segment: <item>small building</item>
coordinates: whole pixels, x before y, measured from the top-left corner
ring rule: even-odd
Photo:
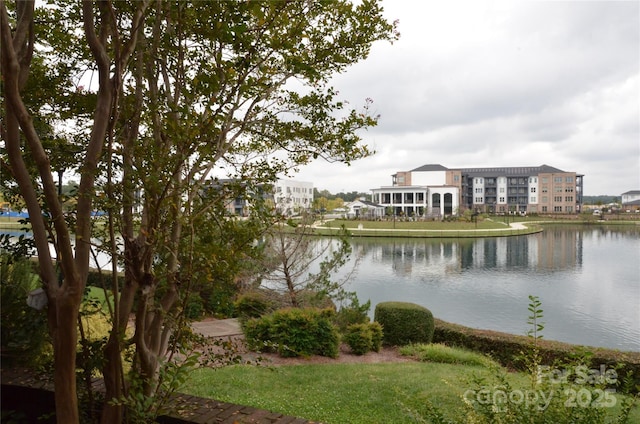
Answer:
[[[621,194],[621,198],[622,210],[624,211],[628,210],[631,211],[636,211],[640,210],[640,190],[632,190]]]
[[[364,219],[376,219],[381,218],[385,216],[385,207],[362,199],[351,202],[345,203],[346,212],[345,214],[347,218]]]

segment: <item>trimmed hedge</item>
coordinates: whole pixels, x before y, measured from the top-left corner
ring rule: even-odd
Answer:
[[[434,332],[434,319],[432,313],[427,308],[413,303],[403,302],[383,302],[376,305],[374,316],[374,321],[379,322],[383,330],[383,336],[382,341],[384,345],[398,346],[402,346],[413,343],[432,343]]]
[[[532,339],[528,337],[487,330],[478,330],[436,319],[433,343],[441,343],[453,347],[465,348],[490,355],[495,360],[508,368],[525,371],[525,364],[520,360],[521,354],[530,348]],[[609,368],[621,367],[617,370],[620,384],[629,372],[633,381],[633,393],[640,391],[640,352],[630,352],[594,347],[576,345],[541,339],[538,343],[542,363],[550,365],[574,360],[576,356],[583,355],[587,353],[590,355],[590,364],[585,364],[594,369],[598,369],[602,366]]]
[[[243,329],[247,343],[250,349],[260,351],[275,351],[283,357],[310,356],[315,354],[335,358],[339,355],[340,337],[337,327],[331,321],[335,313],[332,309],[302,308],[289,308],[276,311],[268,315],[247,320],[243,325]]]
[[[92,287],[90,286],[101,288],[105,287],[109,289],[112,287],[112,278],[110,270],[104,270],[101,272],[95,269],[90,269],[88,274],[87,283],[87,287]],[[121,290],[124,279],[124,273],[119,273],[117,278],[119,287]]]

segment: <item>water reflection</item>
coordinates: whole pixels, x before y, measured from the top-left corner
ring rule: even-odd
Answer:
[[[640,351],[640,284],[638,280],[640,243],[640,227],[620,227],[548,226],[543,233],[519,237],[472,239],[423,239],[353,238],[354,255],[361,256],[357,274],[350,284],[362,300],[371,299],[372,304],[389,300],[411,301],[429,307],[438,318],[474,327],[524,334],[526,330],[528,295],[536,295],[541,298],[545,312],[545,338],[583,344]]]

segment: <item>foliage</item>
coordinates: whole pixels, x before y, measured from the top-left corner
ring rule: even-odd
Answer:
[[[420,361],[470,365],[474,365],[486,367],[493,366],[497,364],[487,356],[473,351],[459,348],[453,348],[440,343],[433,343],[429,344],[412,344],[404,346],[400,348],[400,353],[405,356],[410,356]]]
[[[369,312],[371,304],[370,300],[360,306],[358,299],[356,298],[348,305],[342,305],[336,314],[334,322],[342,333],[346,332],[347,327],[353,324],[363,324],[369,322],[368,312]]]
[[[192,352],[180,352],[184,359],[177,361],[162,361],[157,374],[159,381],[152,396],[146,396],[144,388],[148,379],[133,371],[129,375],[130,389],[127,394],[119,398],[110,400],[109,403],[116,405],[125,405],[127,413],[126,419],[128,423],[137,424],[144,424],[152,422],[156,422],[156,418],[171,411],[172,405],[170,401],[172,395],[185,386],[191,373],[198,363],[199,354]]]
[[[530,349],[531,338],[527,336],[521,336],[492,331],[474,329],[436,319],[435,320],[434,343],[440,343],[452,347],[458,347],[489,355],[496,361],[509,369],[526,370],[526,365],[520,352]],[[579,346],[553,341],[538,339],[536,343],[541,362],[548,363],[566,362],[577,356],[584,357],[585,351],[590,353],[587,365],[592,368],[598,368],[602,365],[609,367],[620,366],[619,373],[623,375],[630,375],[634,381],[630,388],[632,393],[637,393],[640,386],[640,352],[624,352],[616,350],[592,347]],[[627,389],[623,386],[615,388],[620,391]]]
[[[184,317],[188,320],[196,320],[203,317],[205,311],[203,299],[201,297],[199,293],[192,292],[188,294],[185,301],[184,310]]]
[[[401,346],[412,343],[431,343],[433,339],[435,325],[433,315],[428,309],[416,304],[405,302],[383,302],[376,305],[373,319],[381,324],[384,332],[383,345]]]
[[[34,263],[26,259],[15,259],[11,256],[6,254],[0,254],[0,310],[2,314],[1,325],[1,345],[3,356],[3,363],[13,363],[35,367],[40,366],[51,360],[49,338],[47,330],[45,311],[38,311],[28,306],[26,302],[29,293],[40,286],[40,280],[34,272]]]
[[[119,358],[123,349],[122,338],[131,314],[136,313],[136,367],[147,380],[141,386],[148,397],[155,391],[157,365],[178,348],[169,341],[182,324],[189,295],[211,284],[217,289],[203,297],[206,308],[228,314],[247,259],[243,254],[257,237],[244,238],[248,232],[225,212],[229,204],[240,198],[256,208],[241,210],[264,227],[271,220],[261,202],[273,181],[316,159],[348,163],[372,154],[357,133],[376,124],[379,117],[370,114],[371,99],[353,109],[329,84],[333,76],[368,56],[373,41],[398,39],[394,24],[387,22],[377,1],[350,2],[337,0],[330,2],[64,2],[34,11],[34,2],[0,2],[3,90],[6,105],[3,120],[3,172],[10,171],[8,189],[21,196],[30,214],[42,278],[49,282],[57,281],[48,242],[53,242],[65,279],[59,284],[46,284],[51,310],[57,312],[55,381],[70,390],[57,390],[57,419],[72,423],[78,420],[74,383],[76,323],[87,275],[93,240],[100,238],[103,250],[112,256],[114,273],[118,263],[125,267],[122,285],[114,277],[110,285],[114,295],[113,328],[105,349],[105,385],[107,393],[119,398],[123,388]],[[77,170],[81,179],[72,202],[61,197],[52,172],[61,176],[65,169]],[[120,421],[122,410],[106,405],[103,422]],[[93,224],[92,211],[104,211],[106,219],[101,233]],[[208,236],[215,240],[210,251],[197,254]],[[78,85],[88,69],[91,73],[89,88]],[[78,242],[72,245],[71,227]]]
[[[370,351],[378,352],[380,350],[383,336],[382,328],[380,324],[376,322],[369,323],[353,324],[348,326],[343,336],[344,340],[349,346],[354,354],[358,355],[362,355]]]
[[[260,291],[250,291],[240,295],[234,303],[235,310],[237,315],[241,320],[245,320],[249,318],[257,318],[270,311],[271,303],[264,292]]]
[[[341,304],[356,304],[357,298],[355,292],[347,292],[344,287],[352,272],[348,272],[344,277],[336,281],[333,276],[347,263],[352,251],[351,246],[344,228],[335,239],[313,239],[313,216],[306,216],[294,224],[281,222],[273,226],[268,235],[263,262],[264,270],[259,279],[261,287],[283,294],[287,300],[287,306],[298,307],[302,306],[325,307],[328,300]],[[313,273],[314,268],[319,262],[318,271]]]
[[[243,326],[244,333],[249,347],[255,350],[275,351],[283,357],[310,356],[315,354],[334,358],[338,356],[339,352],[340,337],[337,328],[332,324],[331,320],[335,312],[330,309],[321,310],[316,308],[290,308],[279,310],[265,316],[248,320]]]
[[[467,422],[492,424],[493,423],[561,423],[571,424],[575,423],[596,424],[611,422],[622,423],[629,422],[629,416],[635,402],[633,398],[625,397],[618,414],[610,422],[611,417],[607,410],[616,406],[618,400],[615,388],[618,384],[620,378],[616,369],[603,367],[596,369],[590,369],[588,355],[578,355],[567,361],[559,361],[552,364],[546,364],[542,361],[538,345],[544,325],[540,321],[543,312],[539,298],[535,296],[529,296],[529,315],[527,323],[532,327],[528,332],[529,343],[527,349],[520,354],[529,378],[529,384],[524,386],[512,386],[504,369],[494,365],[494,374],[492,378],[484,376],[475,376],[471,381],[471,386],[462,397],[468,411]],[[433,422],[452,423],[445,419],[437,407],[430,405],[425,410],[427,415]]]

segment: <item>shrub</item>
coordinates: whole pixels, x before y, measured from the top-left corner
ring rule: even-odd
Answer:
[[[404,302],[382,302],[377,305],[374,314],[374,320],[380,323],[383,329],[383,344],[387,345],[400,346],[406,345],[412,343],[431,343],[434,335],[434,319],[432,314],[428,309],[416,304]]]
[[[339,352],[340,337],[337,329],[331,320],[336,313],[330,309],[321,310],[316,308],[289,308],[279,310],[265,316],[248,320],[243,324],[243,328],[248,346],[252,349],[260,350],[275,351],[283,357],[308,356],[315,354],[330,357],[337,357]]]
[[[368,324],[353,324],[348,327],[344,336],[345,341],[349,346],[354,354],[358,355],[362,355],[370,351],[372,347],[372,332]]]
[[[521,359],[521,352],[526,351],[530,342],[530,337],[492,331],[475,329],[435,319],[436,325],[433,342],[446,344],[448,346],[463,348],[491,355],[492,358],[507,368],[525,371],[527,366]],[[640,352],[627,352],[596,347],[586,347],[542,339],[537,342],[538,353],[544,363],[568,362],[587,351],[591,354],[588,365],[592,368],[598,368],[602,365],[609,367],[617,367],[620,375],[632,375],[634,379],[634,386],[640,388]],[[623,386],[616,389],[623,390]],[[639,390],[635,388],[634,393]]]
[[[603,424],[609,422],[623,423],[628,422],[630,412],[636,402],[633,398],[625,398],[612,422],[608,418],[607,409],[616,405],[617,401],[614,386],[618,377],[616,372],[600,374],[601,370],[589,370],[588,358],[576,356],[567,362],[545,365],[540,352],[541,332],[545,327],[540,320],[543,316],[542,304],[536,296],[530,296],[529,310],[531,314],[527,322],[532,328],[528,333],[528,344],[521,354],[525,367],[530,375],[529,384],[522,387],[513,386],[508,382],[506,370],[495,366],[493,379],[476,375],[472,377],[472,387],[465,392],[462,401],[467,410],[466,422],[483,423],[552,423],[563,424],[584,423]],[[430,404],[425,408],[427,417],[433,422],[446,422],[438,408]],[[568,376],[568,372],[578,373],[574,376]],[[522,395],[521,401],[515,399]],[[629,379],[625,384],[632,384]],[[588,371],[590,376],[586,378]]]
[[[271,302],[269,301],[264,293],[257,291],[252,291],[241,294],[234,303],[236,313],[241,320],[245,320],[251,318],[257,318],[268,312],[271,307]]]
[[[29,293],[40,286],[40,280],[35,271],[32,262],[26,259],[16,259],[3,253],[0,257],[0,308],[2,312],[0,340],[3,358],[3,364],[14,362],[15,364],[36,367],[44,364],[51,358],[47,355],[50,351],[46,310],[35,310],[28,306],[26,301]]]
[[[372,334],[372,338],[371,351],[379,352],[381,348],[383,339],[383,329],[380,323],[374,322],[368,324]]]
[[[336,314],[334,322],[342,333],[346,332],[348,327],[353,324],[365,324],[369,322],[368,314],[371,304],[368,300],[364,305],[360,305],[356,297],[349,306],[341,307]]]
[[[204,315],[204,304],[203,300],[200,295],[196,292],[191,292],[187,298],[184,307],[184,314],[187,319],[192,320],[196,320],[200,318]]]
[[[348,327],[344,335],[345,341],[349,346],[354,354],[358,355],[362,355],[370,351],[374,351],[378,352],[380,350],[382,341],[382,328],[380,324],[376,322],[371,323],[365,323],[353,324]]]
[[[90,269],[87,278],[87,287],[107,288],[111,290],[112,284],[112,276],[111,271],[105,270],[99,271],[94,269]],[[124,280],[124,275],[120,272],[117,277],[118,283],[119,288],[121,288]]]
[[[265,316],[258,318],[252,318],[241,322],[243,331],[248,348],[251,350],[260,352],[265,351],[275,351],[274,344],[271,340],[271,329],[272,323],[271,316]]]

